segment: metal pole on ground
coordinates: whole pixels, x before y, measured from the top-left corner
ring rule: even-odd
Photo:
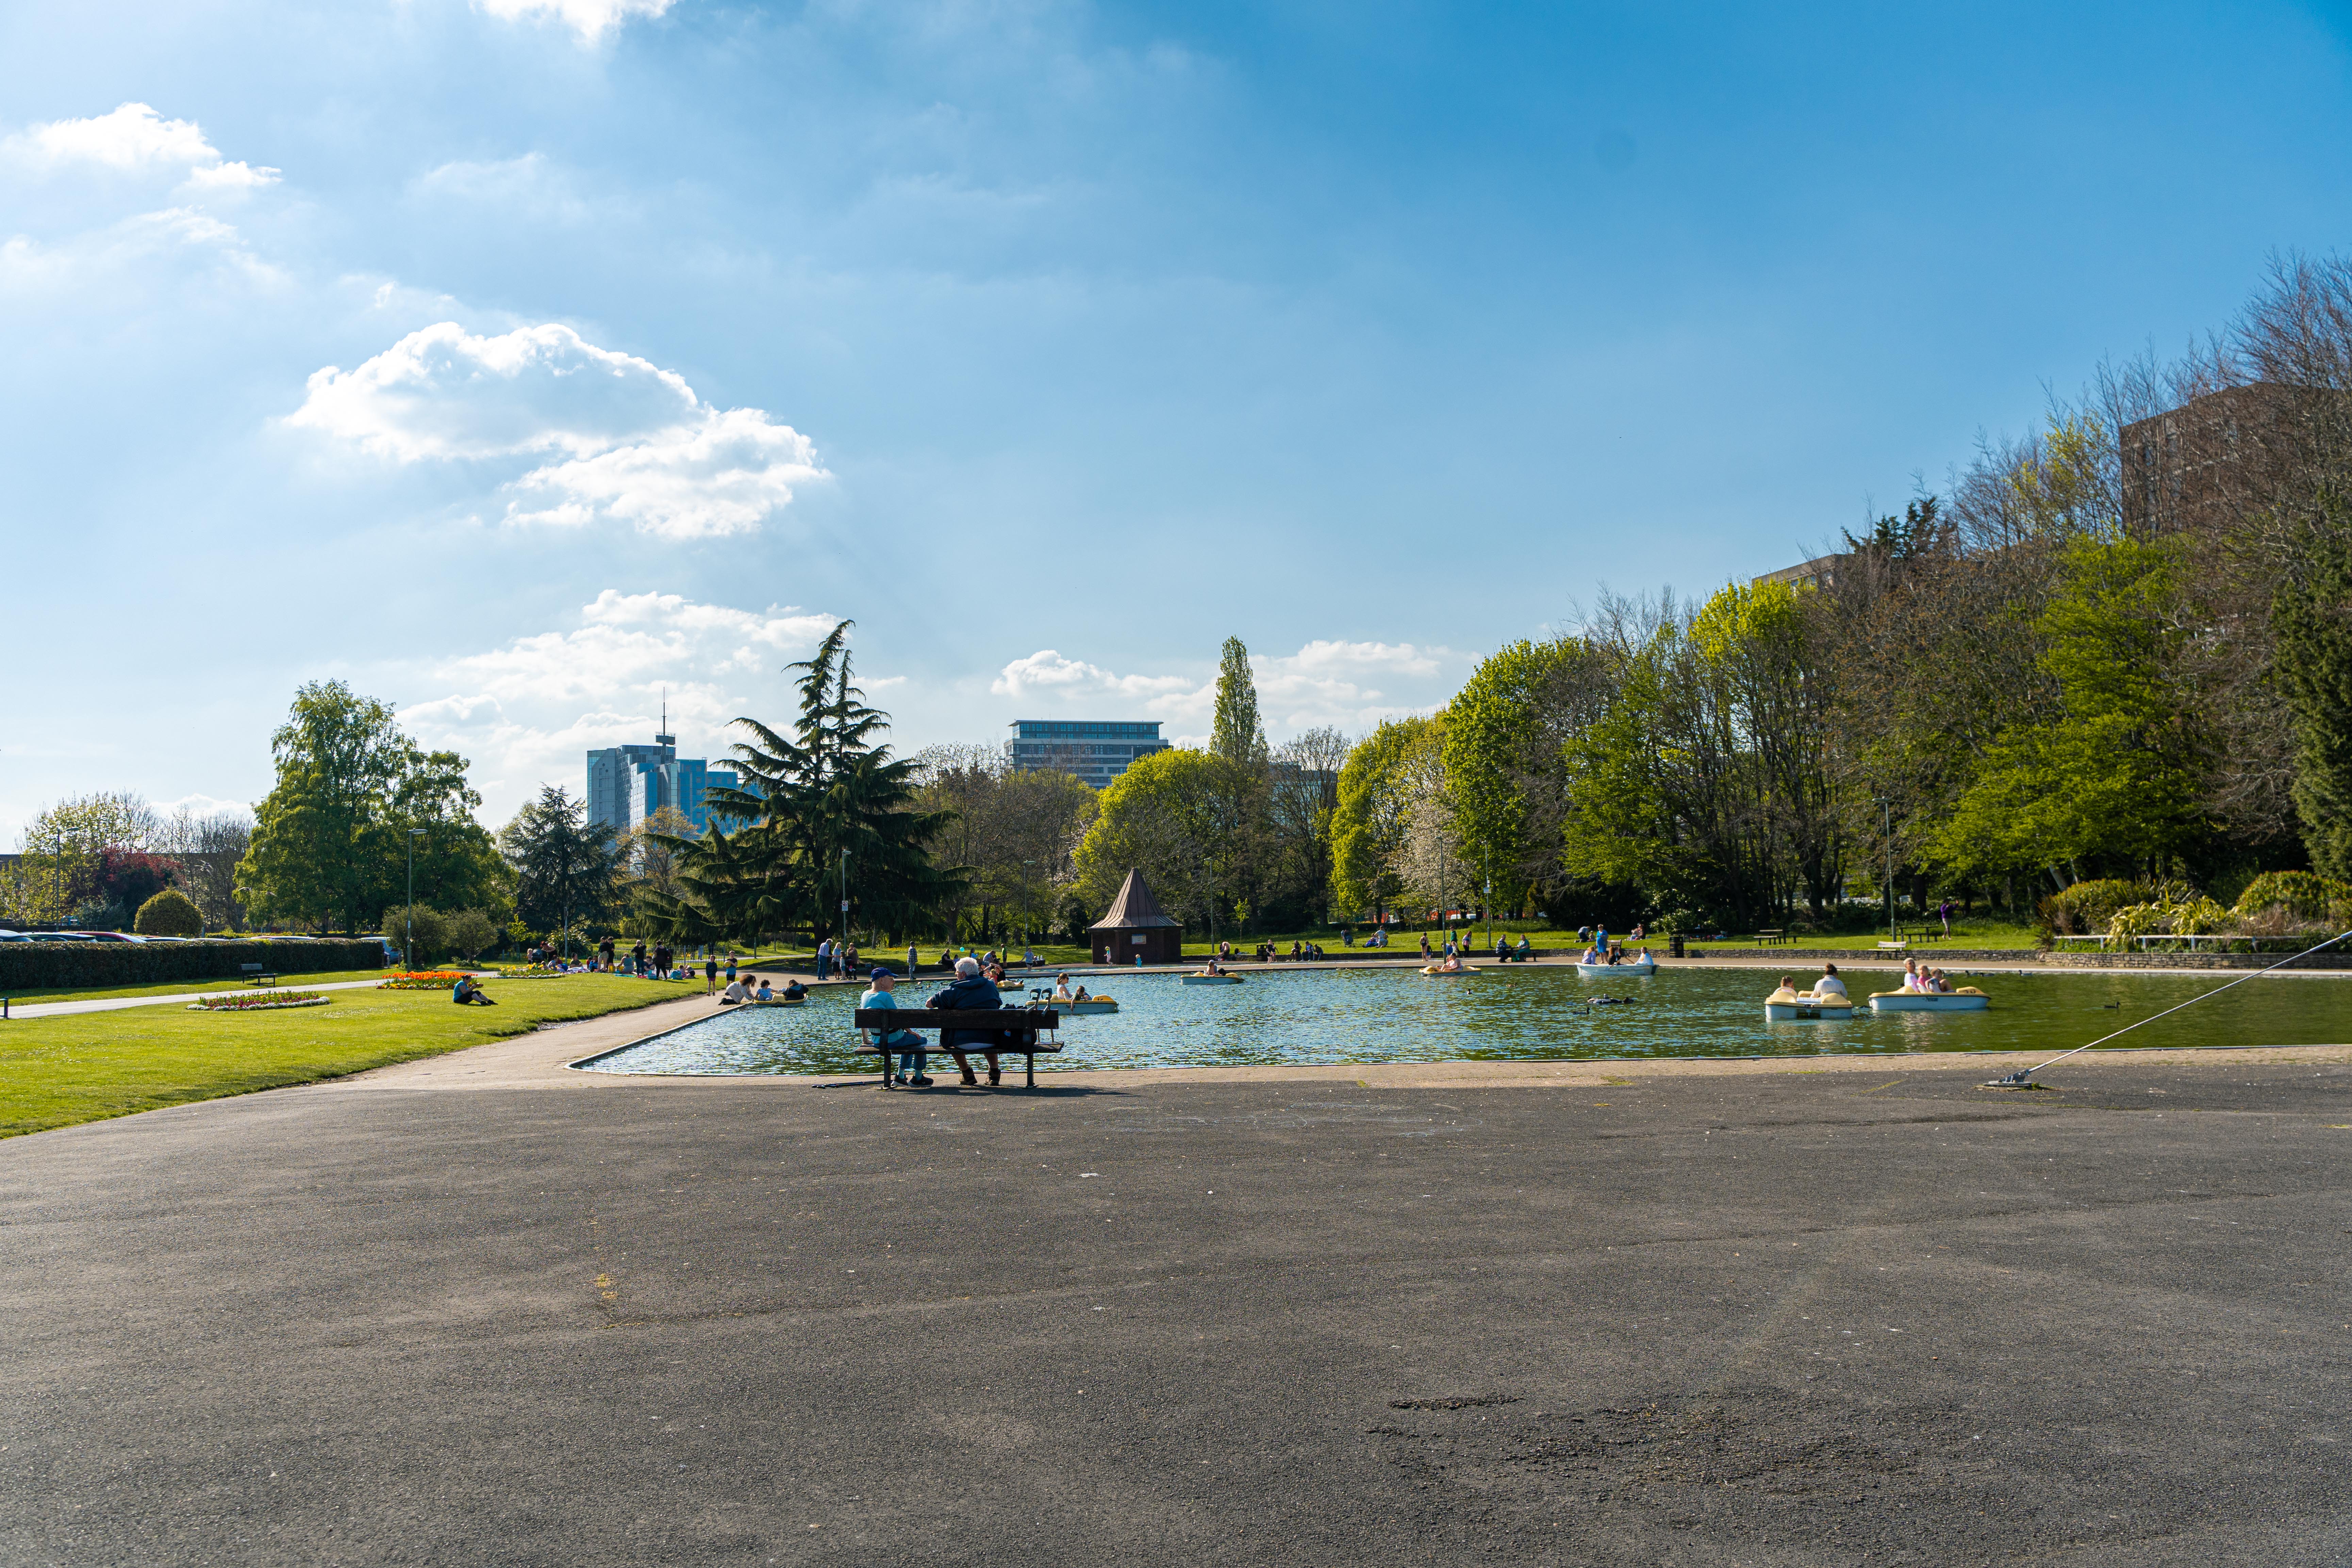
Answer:
[[[414,910],[414,842],[415,837],[423,836],[425,829],[412,828],[407,831],[407,897],[403,959],[412,972],[415,969],[413,946]]]

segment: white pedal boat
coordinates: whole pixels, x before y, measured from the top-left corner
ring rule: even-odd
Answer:
[[[1809,1021],[1842,1021],[1850,1019],[1856,1011],[1851,998],[1832,994],[1826,996],[1818,996],[1811,993],[1798,994],[1782,986],[1767,998],[1765,1008],[1767,1021],[1779,1022]]]
[[[1474,966],[1465,964],[1458,969],[1450,971],[1433,964],[1420,969],[1419,973],[1425,976],[1444,978],[1464,977],[1476,974],[1479,971]]]
[[[1657,967],[1654,960],[1640,963],[1631,962],[1611,964],[1578,963],[1576,966],[1580,976],[1586,978],[1604,978],[1620,975],[1646,976],[1654,974]]]
[[[1243,984],[1243,977],[1236,975],[1217,975],[1186,974],[1181,977],[1181,984],[1188,985],[1223,985]]]
[[[1092,997],[1083,1001],[1050,1001],[1045,1005],[1055,1012],[1077,1016],[1088,1016],[1116,1014],[1119,1006],[1115,999],[1108,997]]]
[[[1874,1013],[1950,1013],[1980,1011],[1989,1009],[1990,998],[1975,987],[1965,987],[1948,993],[1892,992],[1874,994],[1869,999],[1869,1006]]]

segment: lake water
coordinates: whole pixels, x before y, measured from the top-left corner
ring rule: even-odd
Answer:
[[[1121,1003],[1118,1015],[1065,1018],[1060,1057],[1039,1058],[1039,1069],[1495,1059],[1713,1058],[1927,1051],[2066,1050],[2211,990],[2233,977],[2152,976],[2102,971],[1968,977],[1991,996],[1990,1009],[1978,1014],[1874,1016],[1859,1006],[1852,1022],[1765,1023],[1761,1005],[1776,976],[1761,970],[1669,969],[1647,979],[1584,980],[1566,966],[1509,966],[1459,979],[1430,979],[1404,968],[1253,972],[1240,986],[1183,986],[1175,975],[1101,975],[1098,983]],[[828,986],[800,1007],[735,1010],[594,1062],[592,1071],[653,1074],[875,1074],[874,1059],[852,1054],[855,989]],[[2117,1047],[2343,1043],[2352,1039],[2352,981],[2273,976],[2251,981],[2210,1002],[2125,1035]],[[1857,1000],[1893,984],[1890,977],[1856,973],[1849,981]],[[918,1005],[934,984],[901,985],[901,1003]],[[1598,996],[1631,998],[1622,1005],[1593,1005]]]

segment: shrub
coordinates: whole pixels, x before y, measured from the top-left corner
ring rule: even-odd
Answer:
[[[385,910],[381,929],[385,939],[404,951],[404,958],[411,968],[420,967],[437,960],[450,950],[448,918],[426,905],[409,906],[401,904]],[[412,942],[412,930],[414,952],[406,951]]]
[[[2037,907],[2040,929],[2045,936],[2051,933],[2085,934],[2108,931],[2116,912],[2130,905],[2154,901],[2142,883],[2121,879],[2080,880],[2058,893],[2042,900]]]
[[[184,894],[174,889],[166,889],[156,893],[139,907],[131,926],[134,931],[142,935],[200,936],[204,933],[204,919],[196,905]]]
[[[2352,900],[2352,884],[2308,871],[2265,872],[2253,879],[2240,896],[2233,912],[2242,919],[2257,919],[2274,912],[2294,921],[2323,921],[2328,919],[2334,907]]]
[[[482,952],[497,945],[502,933],[486,910],[466,910],[452,916],[447,924],[447,938],[451,950],[471,962],[477,961]]]
[[[301,938],[221,940],[208,939],[157,945],[114,942],[41,942],[0,943],[0,994],[36,990],[132,986],[170,981],[238,978],[244,963],[258,963],[280,974],[383,969],[384,950],[377,938]]]

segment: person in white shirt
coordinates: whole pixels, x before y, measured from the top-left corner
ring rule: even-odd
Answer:
[[[1904,966],[1904,976],[1901,990],[1906,993],[1916,993],[1925,989],[1916,959],[1906,958]]]
[[[1813,985],[1812,994],[1817,996],[1834,994],[1840,997],[1848,997],[1845,984],[1839,978],[1833,962],[1824,964],[1824,973]]]
[[[740,979],[730,981],[720,996],[721,1005],[730,1005],[743,1003],[751,994]]]

